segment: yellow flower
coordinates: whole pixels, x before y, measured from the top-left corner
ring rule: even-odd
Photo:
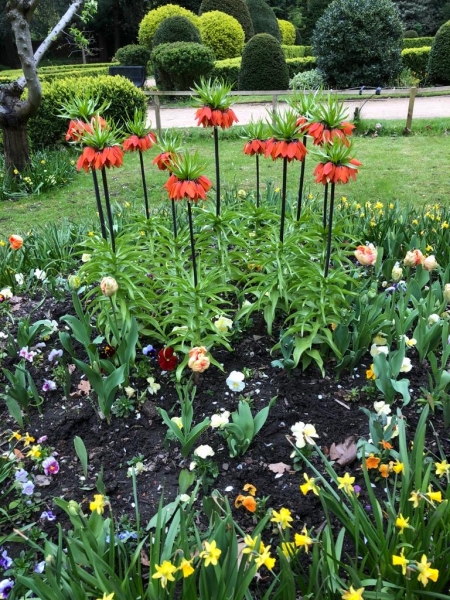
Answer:
[[[415,561],[417,565],[417,569],[419,572],[418,579],[425,587],[428,583],[428,579],[430,579],[434,582],[436,582],[439,575],[439,570],[430,568],[432,562],[427,562],[427,555],[423,554],[420,563]]]
[[[35,438],[29,435],[28,432],[23,437],[22,441],[23,441],[25,446],[28,446],[35,441]]]
[[[45,160],[41,160],[40,162],[41,164],[45,164],[47,162]]]
[[[426,252],[434,251],[432,250],[434,249],[433,246],[429,245],[428,245],[426,247]]]
[[[290,522],[294,521],[291,515],[291,511],[286,508],[281,508],[279,512],[273,510],[272,513],[273,517],[270,521],[280,525],[281,529],[291,528]]]
[[[410,527],[409,522],[409,516],[408,518],[402,517],[404,516],[400,513],[395,522],[396,528],[397,526],[400,530],[400,534],[404,534],[404,529]]]
[[[418,225],[419,223],[420,222],[416,219],[415,218],[412,222],[413,225]]]
[[[294,542],[284,542],[281,544],[281,548],[284,555],[288,560],[296,553],[296,550]]]
[[[244,485],[243,490],[244,491],[248,492],[251,496],[255,496],[256,494],[257,488],[253,485],[248,483]]]
[[[337,481],[339,482],[338,489],[342,489],[348,494],[352,493],[354,489],[352,484],[354,483],[356,477],[352,477],[346,472],[343,477],[337,477]]]
[[[89,231],[87,235],[91,237],[93,237],[95,235],[93,231]]]
[[[15,433],[14,431],[9,439],[11,439],[9,440],[16,439],[17,441],[21,441],[22,439],[22,438],[21,434],[17,431]]]
[[[342,197],[341,199],[343,203],[347,203],[347,197],[343,196]]]
[[[177,571],[177,567],[176,567],[169,561],[166,560],[160,565],[155,564],[155,568],[157,572],[152,575],[152,579],[160,579],[161,587],[165,588],[169,580],[170,581],[176,581],[172,574]]]
[[[358,211],[361,207],[361,204],[357,203],[355,206],[355,207]]]
[[[41,446],[39,445],[33,445],[30,450],[27,454],[28,457],[35,458],[39,458],[41,455]]]
[[[103,595],[103,597],[96,600],[113,600],[114,596],[114,592],[113,592],[110,594],[106,594],[106,591]]]
[[[218,558],[220,557],[222,551],[218,548],[214,539],[211,543],[205,542],[205,550],[200,553],[199,557],[205,559],[205,563],[204,563],[206,567],[210,565],[216,566],[218,562]]]
[[[354,589],[352,585],[348,590],[340,590],[343,592],[342,596],[342,600],[364,600],[363,595],[365,588],[360,588],[357,590]]]
[[[307,531],[306,526],[304,526],[300,534],[296,533],[294,538],[296,547],[304,547],[306,553],[308,553],[309,547],[313,542],[312,538],[308,536],[308,532]]]
[[[390,203],[389,205],[389,209],[393,209],[394,207],[394,203]]]
[[[414,508],[418,508],[422,496],[420,491],[414,492],[416,491],[412,491],[411,494],[410,498],[407,500],[413,502],[413,506]]]
[[[183,425],[182,418],[176,416],[171,418],[171,421],[177,425],[179,429],[183,429]]]
[[[95,494],[94,497],[94,501],[90,502],[90,509],[92,512],[97,511],[98,514],[103,514],[105,505],[106,505],[105,497],[101,494]]]
[[[193,574],[195,570],[191,564],[192,560],[190,561],[189,561],[184,558],[183,558],[179,567],[179,568],[183,573],[183,577],[186,578]]]
[[[141,236],[145,236],[145,231],[143,230],[141,230],[140,233]]]
[[[0,240],[0,246],[3,247],[6,245],[6,244],[7,243],[2,240]]]
[[[130,202],[126,201],[128,202],[125,202],[125,207],[128,208],[131,206]]]
[[[396,461],[393,466],[392,468],[395,473],[400,474],[400,473],[404,474],[405,468],[404,469],[404,464],[398,461]]]
[[[374,206],[375,211],[376,210],[380,210],[384,208],[384,204],[378,201]]]
[[[444,229],[450,228],[449,227],[449,225],[447,221],[444,221],[441,226],[443,230]]]
[[[18,175],[19,173],[20,172],[16,169],[13,170],[14,175]]]
[[[436,474],[440,477],[442,477],[448,474],[450,469],[450,464],[448,464],[446,460],[444,460],[440,463],[435,461]]]
[[[373,366],[375,365],[371,364],[370,368],[366,370],[366,379],[371,379],[375,380],[376,378],[375,371],[374,373]]]
[[[400,555],[393,555],[392,558],[392,564],[395,566],[401,566],[403,575],[406,575],[406,570],[409,562],[407,558],[404,555],[404,548],[402,548]]]
[[[317,485],[315,483],[315,478],[308,478],[308,475],[304,472],[303,476],[305,480],[304,484],[300,485],[300,489],[303,494],[306,495],[310,491],[312,491],[315,495],[319,495],[319,489]]]
[[[270,570],[272,570],[275,564],[276,560],[275,558],[271,557],[270,552],[270,545],[265,547],[262,553],[259,553],[255,558],[255,564],[257,567],[257,569],[264,565]]]
[[[429,498],[431,502],[435,502],[439,503],[442,502],[442,492],[440,491],[433,492],[432,490],[432,486],[430,485],[429,484],[428,491],[425,495]]]
[[[309,200],[313,199],[314,195],[313,197],[313,194],[310,193],[308,196],[308,199],[311,199]]]
[[[245,547],[242,551],[243,554],[249,554],[255,551],[256,553],[256,545],[259,537],[253,538],[249,535],[246,535],[244,538]],[[260,540],[259,550],[259,554],[260,554],[264,551],[265,547],[264,543]]]

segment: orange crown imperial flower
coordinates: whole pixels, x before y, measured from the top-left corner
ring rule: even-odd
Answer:
[[[145,151],[152,147],[153,144],[156,143],[156,135],[150,131],[150,127],[146,126],[146,112],[136,109],[132,120],[128,120],[125,125],[125,131],[130,134],[123,144],[123,149],[126,151]]]
[[[291,108],[282,113],[274,113],[273,117],[273,121],[269,126],[271,137],[266,143],[265,156],[267,157],[271,156],[273,160],[280,158],[285,158],[290,162],[293,160],[303,161],[307,152],[306,148],[301,140],[301,130],[297,124],[298,118],[296,114]]]
[[[85,130],[80,139],[85,147],[77,162],[77,170],[83,169],[86,171],[114,167],[120,167],[123,163],[123,152],[120,146],[119,136],[117,132],[112,128],[101,118],[94,117],[91,121],[92,131]]]
[[[194,85],[194,90],[198,96],[193,98],[194,105],[199,107],[196,112],[195,116],[200,126],[207,127],[214,127],[218,126],[224,129],[231,127],[234,122],[239,122],[234,112],[230,107],[232,103],[232,97],[229,95],[232,87],[216,79],[214,81],[201,79],[200,85]]]
[[[205,176],[201,174],[204,168],[204,164],[200,163],[197,151],[193,154],[187,153],[178,155],[173,161],[170,167],[171,175],[164,186],[168,190],[170,200],[181,200],[185,198],[189,201],[197,202],[200,199],[206,199],[206,192],[212,187],[212,182]]]
[[[311,108],[309,116],[310,124],[308,128],[308,133],[313,139],[314,146],[332,143],[335,139],[339,139],[344,145],[349,146],[350,142],[347,138],[353,134],[354,125],[345,120],[346,116],[346,110],[342,102],[340,102],[337,96],[333,97],[328,93],[328,97],[318,102]]]
[[[217,109],[213,109],[208,106],[205,106],[198,109],[195,114],[195,118],[197,119],[197,125],[205,127],[210,127],[217,126],[226,129],[231,127],[234,122],[238,122],[238,119],[232,109],[230,108],[223,110]]]
[[[352,150],[352,146],[345,143],[341,138],[337,137],[329,144],[324,144],[314,152],[320,162],[314,170],[315,182],[325,185],[329,183],[346,183],[351,179],[356,180],[356,175],[358,172],[358,167],[363,164],[351,156]]]
[[[181,152],[182,150],[182,140],[180,136],[169,131],[166,131],[160,138],[157,144],[157,148],[161,151],[153,160],[153,164],[156,164],[159,170],[171,170],[171,166],[174,161]]]
[[[269,135],[267,126],[261,119],[255,122],[251,121],[244,131],[244,137],[247,141],[244,147],[244,153],[251,156],[256,154],[261,155],[265,153],[266,143]]]
[[[294,140],[290,142],[282,140],[277,140],[273,138],[266,142],[265,149],[265,156],[267,157],[271,156],[273,160],[280,158],[287,158],[288,162],[295,160],[303,161],[307,152],[306,148],[301,140]]]
[[[156,141],[156,136],[151,132],[142,137],[138,137],[135,133],[123,141],[123,147],[124,151],[139,151],[143,152],[151,148]]]

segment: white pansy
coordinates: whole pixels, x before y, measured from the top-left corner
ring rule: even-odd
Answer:
[[[312,445],[316,444],[313,438],[317,438],[319,437],[314,426],[311,424],[306,424],[302,422],[296,422],[291,428],[292,433],[296,439],[296,445],[299,449],[305,447],[306,443]]]
[[[15,279],[18,285],[21,286],[24,284],[24,275],[21,273],[16,273],[15,275]]]
[[[36,268],[34,272],[34,276],[40,281],[45,281],[47,276],[46,272],[40,269]]]
[[[412,367],[411,361],[410,358],[406,357],[405,357],[400,368],[400,372],[406,372],[404,373],[411,371]]]
[[[379,415],[387,415],[391,413],[391,409],[390,405],[383,401],[375,401],[373,405],[375,412]]]
[[[214,450],[208,445],[201,445],[195,449],[194,454],[196,456],[203,459],[214,456]]]
[[[440,319],[439,315],[435,313],[431,314],[430,314],[428,318],[428,325],[431,326],[439,321]]]
[[[9,299],[13,297],[13,294],[10,288],[8,287],[6,287],[0,290],[0,295],[3,296],[4,299]]]
[[[152,377],[146,378],[149,385],[147,389],[150,394],[153,395],[157,393],[161,387],[162,386],[154,381],[156,380]]]
[[[245,387],[244,381],[245,377],[243,373],[236,371],[232,371],[226,380],[227,384],[231,391],[237,392],[241,392]]]
[[[220,333],[226,333],[231,329],[233,325],[233,321],[230,319],[223,316],[220,316],[214,323],[215,326]]]
[[[219,428],[223,426],[224,425],[229,423],[230,412],[228,411],[224,411],[223,413],[217,414],[212,415],[210,421],[211,428]]]
[[[381,354],[385,354],[386,356],[389,354],[389,350],[388,346],[387,346],[372,344],[370,351],[371,356],[373,357],[377,356]]]

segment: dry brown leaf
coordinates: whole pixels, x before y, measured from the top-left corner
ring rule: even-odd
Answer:
[[[150,564],[148,556],[144,550],[141,550],[140,555],[141,560],[141,564],[144,566],[149,566]]]
[[[284,472],[289,471],[291,467],[283,462],[278,462],[280,463],[273,463],[268,465],[269,469],[270,470],[275,473],[281,475],[285,474],[284,473]]]
[[[345,466],[351,463],[356,459],[357,455],[357,447],[353,436],[349,436],[345,441],[339,444],[333,443],[330,448],[329,458],[334,461],[341,466]]]
[[[67,367],[69,374],[71,374],[76,370],[76,366],[74,364],[71,364],[67,365]]]
[[[77,387],[77,391],[74,392],[70,394],[70,397],[81,397],[84,395],[89,395],[91,388],[91,386],[88,380],[81,380],[78,385]]]

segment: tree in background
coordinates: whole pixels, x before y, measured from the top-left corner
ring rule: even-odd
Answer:
[[[318,20],[323,14],[328,7],[332,0],[302,0],[303,16],[303,20],[302,27],[300,29],[302,37],[303,43],[311,43],[314,29]]]
[[[450,2],[443,0],[393,0],[399,11],[402,22],[404,26],[405,30],[416,30],[420,36],[434,36],[440,26],[445,20],[446,11],[450,11]]]
[[[15,168],[21,172],[30,161],[30,155],[27,128],[28,121],[37,111],[42,100],[42,91],[37,71],[38,64],[53,42],[71,22],[77,12],[84,6],[84,11],[81,16],[85,20],[96,11],[96,0],[73,0],[65,12],[35,52],[33,50],[30,23],[39,4],[39,0],[10,0],[6,5],[6,15],[11,24],[11,28],[23,74],[20,78],[11,83],[0,85],[0,125],[3,135],[3,139],[6,169],[11,170]],[[24,91],[27,86],[28,93],[24,97]]]

